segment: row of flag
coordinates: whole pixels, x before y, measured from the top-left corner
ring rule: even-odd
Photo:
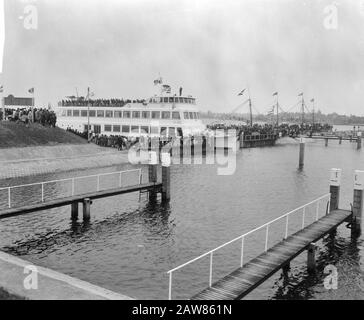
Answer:
[[[160,76],[158,79],[154,80],[154,85],[162,84],[162,79]]]
[[[244,93],[246,89],[244,89],[240,92],[239,92],[238,96],[244,95],[242,94]],[[274,92],[272,96],[278,96],[278,92]],[[303,96],[303,92],[298,95],[299,96]],[[309,101],[314,102],[314,98],[313,98]]]
[[[4,92],[4,88],[2,84],[0,87],[0,93],[3,93]],[[32,89],[31,87],[28,91],[28,92],[33,94],[34,92],[34,86]]]

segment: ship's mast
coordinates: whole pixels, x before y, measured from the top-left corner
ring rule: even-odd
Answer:
[[[303,93],[302,93],[301,108],[301,125],[303,129],[304,121],[304,100]]]
[[[250,93],[249,87],[248,87],[249,103],[250,120],[250,125],[252,128],[253,124],[253,120],[252,109],[252,105]]]
[[[277,129],[279,125],[279,107],[278,96],[278,92],[276,96],[277,96],[276,106],[277,118]]]

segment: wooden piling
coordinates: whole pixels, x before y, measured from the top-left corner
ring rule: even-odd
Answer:
[[[330,178],[330,205],[329,212],[330,212],[339,208],[340,188],[341,181],[341,177],[342,169],[333,168],[331,169]]]
[[[342,142],[342,136],[340,136],[339,139],[339,143],[341,146]]]
[[[169,201],[170,199],[170,187],[171,183],[170,170],[171,158],[169,153],[162,153],[162,201]]]
[[[329,146],[328,145],[328,138],[325,138],[325,147]]]
[[[307,266],[308,272],[312,272],[311,273],[316,271],[316,256],[317,246],[315,243],[311,243],[308,248],[307,253]]]
[[[155,151],[150,151],[149,154],[149,161],[148,170],[149,182],[153,183],[157,183],[157,165],[158,161],[157,154]],[[149,200],[155,200],[157,196],[157,193],[154,191],[156,190],[153,190],[149,191]]]
[[[239,146],[240,148],[244,148],[244,132],[241,132],[240,137]]]
[[[361,149],[362,143],[362,141],[361,132],[358,132],[357,137],[357,150]]]
[[[92,201],[88,198],[87,198],[83,200],[83,220],[85,221],[89,221],[90,219],[90,208]]]
[[[301,136],[300,140],[299,149],[299,167],[300,169],[303,168],[304,164],[304,158],[305,144],[304,140]]]
[[[73,202],[71,205],[71,219],[75,221],[78,219],[78,214],[79,206],[78,202]]]
[[[282,271],[284,275],[287,275],[290,269],[290,264],[289,262],[287,263],[282,267]]]
[[[363,212],[363,201],[364,179],[364,171],[357,170],[355,171],[354,180],[354,184],[353,207],[353,218],[351,230],[352,230],[352,235],[360,235],[361,233],[361,227]]]

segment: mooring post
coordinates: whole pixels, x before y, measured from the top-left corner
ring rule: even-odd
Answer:
[[[169,201],[170,199],[170,183],[171,185],[170,170],[171,158],[169,153],[163,153],[161,154],[162,160],[162,201]]]
[[[339,139],[339,143],[341,146],[342,142],[342,136],[340,136]]]
[[[361,132],[358,132],[357,135],[357,147],[358,151],[360,148],[361,150],[362,142]]]
[[[71,205],[71,219],[73,220],[77,220],[78,218],[78,212],[79,206],[78,202],[73,202]]]
[[[155,184],[157,181],[157,165],[158,161],[157,152],[154,151],[150,151],[149,154],[149,161],[148,170],[149,182]],[[149,191],[149,200],[155,200],[157,196],[157,194],[154,189],[153,189]]]
[[[308,247],[307,252],[307,266],[308,272],[315,272],[316,270],[316,256],[317,246],[315,243],[311,243]]]
[[[86,221],[90,220],[90,207],[92,202],[91,201],[89,198],[87,198],[83,200],[83,220]]]
[[[282,270],[284,275],[287,276],[290,269],[290,262],[286,263],[284,266],[283,264]]]
[[[300,140],[299,149],[299,168],[303,168],[304,164],[304,156],[305,146],[305,142],[303,138],[301,136]]]
[[[353,207],[353,219],[351,228],[352,232],[352,235],[360,235],[361,233],[361,226],[363,211],[363,201],[364,179],[364,171],[356,170],[354,176],[354,184]]]
[[[241,132],[240,136],[239,147],[242,148],[244,147],[244,132]]]
[[[341,178],[342,170],[337,168],[332,168],[330,174],[330,203],[329,212],[334,211],[332,210],[337,210],[339,207],[340,190]]]
[[[328,145],[328,138],[325,138],[325,147],[329,146]]]
[[[157,153],[154,151],[150,151],[149,154],[149,161],[148,170],[149,178],[149,182],[156,183],[157,181],[157,162],[158,164]]]

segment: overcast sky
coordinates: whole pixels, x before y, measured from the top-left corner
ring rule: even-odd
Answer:
[[[5,95],[12,94],[26,96],[29,88],[35,86],[37,103],[53,103],[67,95],[76,95],[76,86],[80,95],[85,95],[88,85],[97,97],[147,98],[155,92],[153,81],[160,74],[176,93],[181,85],[185,93],[195,95],[203,111],[230,112],[245,98],[236,94],[249,85],[255,109],[265,114],[274,101],[272,94],[277,91],[283,109],[287,110],[298,101],[297,95],[303,91],[310,108],[309,100],[314,96],[317,108],[326,113],[331,112],[364,115],[364,4],[359,0],[328,1],[276,0],[272,1],[252,0],[41,0],[34,1],[17,0],[5,0],[5,46],[2,72],[0,79],[5,88]],[[32,3],[38,11],[38,28],[29,30],[24,27],[25,17],[24,8]],[[331,11],[324,11],[326,7],[333,4],[337,7],[338,19],[337,29],[326,29],[324,21]]]

